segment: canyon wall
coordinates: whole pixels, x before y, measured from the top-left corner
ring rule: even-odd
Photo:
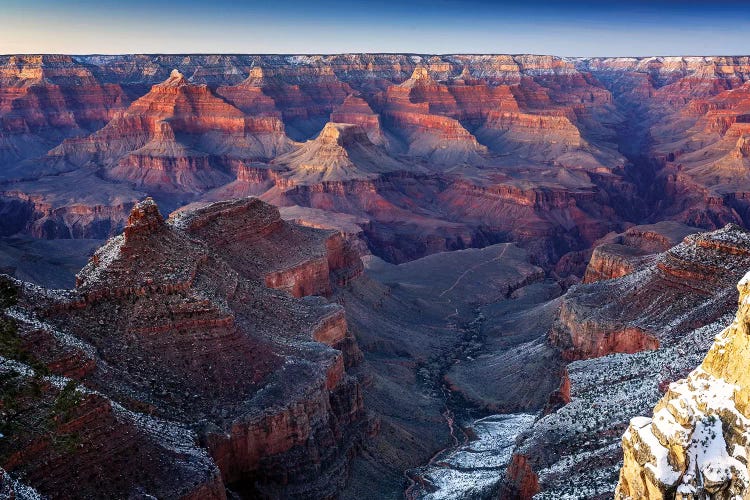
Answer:
[[[300,205],[369,219],[364,236],[371,251],[391,261],[403,261],[442,251],[518,240],[541,263],[554,263],[567,252],[583,250],[611,230],[620,230],[638,194],[626,171],[628,160],[618,152],[616,142],[620,120],[611,93],[573,61],[547,56],[449,56],[353,54],[333,56],[3,56],[0,60],[3,128],[1,133],[0,210],[14,214],[13,223],[0,228],[4,235],[25,234],[43,238],[107,237],[121,230],[131,205],[148,193],[169,211],[188,203],[255,195],[282,206]],[[51,103],[28,95],[53,89],[60,95]],[[65,121],[48,118],[54,108],[57,116],[70,116]]]
[[[319,297],[301,297],[333,289],[344,275],[350,278],[362,270],[358,254],[332,232],[293,225],[280,219],[278,210],[252,197],[182,213],[166,223],[152,199],[137,203],[128,217],[123,234],[111,239],[97,251],[79,274],[75,290],[52,291],[2,277],[0,284],[3,293],[0,346],[3,407],[12,409],[3,414],[0,450],[3,469],[41,493],[61,498],[73,482],[80,494],[120,497],[150,495],[171,498],[226,498],[227,491],[249,497],[332,497],[344,487],[350,463],[375,425],[364,409],[360,382],[348,372],[362,361],[342,308]],[[269,274],[286,272],[281,292],[269,287]],[[266,256],[259,262],[252,254]]]

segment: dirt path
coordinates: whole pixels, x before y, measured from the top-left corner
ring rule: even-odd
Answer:
[[[482,262],[475,265],[465,270],[456,280],[450,287],[442,291],[438,296],[441,297],[454,289],[467,274],[477,269],[478,268],[491,263],[497,261],[503,257],[507,250],[510,244],[506,244],[501,253],[495,257],[487,261]]]

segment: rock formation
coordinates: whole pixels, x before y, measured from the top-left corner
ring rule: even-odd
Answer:
[[[734,303],[734,285],[750,260],[746,233],[732,223],[748,226],[747,170],[750,61],[745,57],[566,58],[526,55],[343,54],[339,55],[212,55],[0,56],[0,268],[31,278],[70,264],[51,255],[34,267],[44,243],[34,238],[76,239],[56,248],[76,248],[80,260],[97,240],[115,236],[85,268],[74,291],[54,293],[15,283],[21,302],[9,311],[23,342],[1,354],[33,369],[8,383],[33,421],[49,421],[45,409],[61,398],[103,416],[100,440],[84,418],[75,420],[87,454],[112,441],[114,453],[137,453],[117,436],[125,428],[147,464],[184,446],[195,452],[159,476],[143,476],[142,490],[163,496],[178,495],[169,477],[195,477],[185,494],[211,496],[223,486],[245,496],[367,496],[376,481],[391,495],[428,490],[452,473],[425,465],[433,454],[461,435],[462,410],[541,412],[484,492],[516,494],[611,496],[619,469],[619,439],[631,415],[646,413],[673,382],[693,369]],[[1,463],[0,491],[54,488],[41,477],[81,482],[67,462],[90,471],[74,451],[44,441],[48,429],[63,436],[67,419],[16,437],[32,451],[26,462]],[[144,430],[144,414],[176,436],[172,449]],[[363,439],[371,429],[362,402],[381,418],[379,436]],[[150,203],[136,204],[150,194],[171,217],[165,224]],[[112,478],[110,496],[139,496]],[[55,475],[38,457],[55,455]],[[76,391],[59,384],[59,375],[78,382]],[[17,479],[23,463],[33,480]],[[714,232],[690,237],[697,227]],[[485,282],[478,289],[465,276]]]
[[[700,230],[676,222],[664,221],[657,224],[631,227],[622,234],[606,237],[593,249],[584,276],[583,283],[590,283],[601,280],[614,278],[630,274],[649,255],[666,251],[677,244],[686,236]]]
[[[382,145],[386,144],[387,140],[384,134],[381,123],[380,116],[373,111],[369,105],[363,98],[352,95],[349,95],[339,107],[335,108],[330,117],[330,121],[336,123],[345,123],[358,125],[367,133],[368,137],[373,144]]]
[[[615,494],[615,498],[745,498],[750,488],[750,475],[747,462],[748,433],[750,428],[750,411],[747,407],[748,387],[746,362],[748,347],[748,297],[750,293],[750,274],[739,282],[739,308],[732,324],[718,335],[702,364],[683,379],[670,384],[666,393],[654,408],[653,418],[634,417],[623,437],[624,462]]]
[[[315,139],[308,141],[299,148],[276,158],[273,163],[284,166],[289,169],[288,179],[295,184],[313,184],[360,179],[372,179],[381,174],[401,170],[405,167],[387,155],[385,151],[372,143],[368,135],[360,125],[328,122]]]
[[[201,192],[229,181],[227,170],[216,157],[231,156],[253,159],[269,159],[289,149],[290,143],[284,134],[283,125],[277,117],[248,117],[241,111],[215,96],[207,86],[191,84],[179,71],[173,70],[168,79],[152,87],[150,92],[136,101],[123,113],[101,130],[87,138],[67,141],[49,154],[54,157],[60,156],[69,161],[80,164],[93,163],[107,167],[107,176],[114,179],[127,180],[137,186],[148,187],[154,191]]]
[[[727,274],[727,260],[732,260],[732,270],[741,269],[746,265],[750,267],[747,232],[737,226],[728,226],[722,230],[688,236],[684,242],[661,254],[619,280],[600,282],[572,289],[563,299],[558,322],[551,335],[551,341],[560,348],[568,359],[583,359],[618,352],[635,352],[659,347],[660,336],[669,333],[662,330],[665,320],[675,320],[674,328],[694,322],[709,322],[716,318],[708,317],[697,306],[709,298],[716,300],[717,290],[725,291],[732,274]]]
[[[577,360],[567,364],[564,382],[552,411],[542,415],[518,440],[508,474],[506,493],[524,498],[557,498],[568,495],[589,498],[612,498],[623,458],[620,439],[633,416],[649,412],[675,381],[684,377],[700,363],[714,338],[730,321],[737,301],[736,283],[748,271],[750,240],[746,231],[733,225],[721,230],[689,236],[680,244],[639,264],[632,273],[616,278],[573,287],[559,299],[559,310],[550,327],[550,340],[560,346],[566,358]],[[529,316],[541,316],[539,308]],[[631,498],[641,498],[635,490]]]
[[[66,138],[92,132],[101,127],[113,118],[129,104],[130,99],[116,82],[103,82],[95,77],[89,69],[69,56],[57,55],[25,55],[21,56],[3,56],[0,62],[0,163],[4,168],[0,177],[25,177],[27,168],[21,167],[18,171],[8,167],[16,166],[26,159],[40,156]]]
[[[0,68],[8,78],[0,83],[12,95],[43,72],[71,98],[59,102],[61,117],[81,101],[101,109],[84,111],[88,119],[56,124],[51,132],[18,123],[24,139],[14,140],[14,159],[3,160],[5,178],[25,181],[0,186],[0,210],[15,214],[12,227],[0,227],[4,234],[29,234],[39,237],[108,237],[120,230],[132,203],[148,194],[170,211],[197,200],[204,202],[253,195],[280,205],[297,205],[344,213],[373,222],[363,233],[372,252],[398,262],[440,251],[515,240],[523,243],[541,263],[553,263],[568,251],[580,251],[610,231],[623,230],[621,216],[630,211],[636,189],[623,171],[627,162],[613,147],[620,115],[615,114],[610,93],[566,60],[537,56],[419,56],[362,54],[343,56],[158,56],[2,57]],[[0,110],[1,119],[16,123],[14,103]],[[96,85],[123,96],[109,103]],[[354,130],[329,122],[359,126],[370,142]],[[82,196],[103,191],[109,196]]]
[[[383,116],[388,127],[398,132],[407,145],[408,154],[426,159],[430,164],[435,166],[482,162],[487,149],[457,120],[444,114],[457,104],[446,87],[435,82],[425,67],[416,67],[410,79],[400,84],[389,87],[382,98]]]
[[[123,234],[106,242],[79,274],[76,289],[57,293],[3,278],[2,398],[5,409],[0,447],[3,468],[43,494],[55,495],[74,482],[81,494],[140,495],[187,498],[225,498],[225,486],[243,495],[327,497],[342,489],[349,463],[371,425],[364,411],[359,383],[346,372],[362,358],[340,307],[316,296],[300,299],[266,286],[270,284],[299,296],[324,292],[362,270],[357,255],[333,232],[293,226],[279,218],[278,210],[252,198],[206,207],[165,222],[152,199],[134,206]],[[280,283],[268,277],[283,273]],[[265,255],[267,260],[256,261],[252,255]]]

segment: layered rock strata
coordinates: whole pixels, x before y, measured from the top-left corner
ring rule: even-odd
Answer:
[[[5,177],[32,183],[4,186],[0,200],[5,211],[19,213],[12,227],[0,228],[7,234],[25,233],[43,237],[108,237],[120,230],[131,204],[149,193],[170,211],[194,200],[213,201],[254,194],[279,205],[297,205],[345,213],[372,221],[363,231],[372,252],[398,262],[441,251],[513,240],[523,242],[541,263],[554,262],[569,250],[578,251],[609,231],[623,229],[619,215],[625,204],[612,202],[610,192],[619,189],[630,202],[635,190],[623,176],[626,160],[613,148],[614,124],[619,120],[607,91],[567,60],[537,56],[422,56],[361,54],[341,56],[160,56],[3,58],[0,62],[11,94],[41,71],[72,95],[85,90],[80,79],[118,89],[127,97],[101,106],[109,111],[106,126],[55,124],[56,141],[39,140],[34,149],[21,151]],[[121,201],[110,196],[84,202],[82,192],[119,192]],[[71,221],[70,204],[78,205],[79,220]],[[12,105],[2,117],[15,121]],[[55,184],[55,196],[43,187]],[[603,116],[613,117],[604,124],[596,121]],[[36,142],[33,130],[27,141]]]
[[[5,279],[4,288],[13,299],[2,318],[13,330],[3,330],[2,346],[7,376],[3,378],[3,403],[18,409],[5,414],[2,467],[13,476],[21,475],[43,494],[58,496],[73,481],[81,491],[107,491],[110,496],[153,495],[175,498],[225,498],[225,487],[244,496],[278,497],[290,495],[313,498],[332,496],[343,487],[348,467],[371,424],[364,411],[359,383],[346,372],[361,359],[341,308],[318,297],[299,299],[267,287],[265,275],[293,262],[306,267],[312,253],[319,255],[331,276],[348,264],[345,245],[330,245],[331,232],[294,227],[278,218],[278,211],[252,198],[205,208],[167,224],[151,199],[134,206],[123,234],[106,243],[79,274],[75,291],[53,292]],[[288,276],[290,287],[301,295],[318,292],[305,272]],[[278,257],[249,267],[245,249],[255,246],[259,253]],[[242,250],[227,241],[231,224],[244,228]],[[286,236],[281,245],[276,232]]]
[[[721,230],[687,236],[683,243],[649,260],[635,271],[617,280],[609,280],[571,289],[563,299],[558,321],[550,336],[551,341],[560,348],[567,359],[582,359],[605,355],[615,352],[635,352],[659,347],[661,336],[671,334],[662,330],[666,323],[673,322],[672,329],[716,319],[704,316],[706,312],[698,306],[706,300],[719,301],[717,289],[724,294],[721,300],[726,300],[728,282],[737,270],[750,263],[747,232],[737,226],[730,225]]]

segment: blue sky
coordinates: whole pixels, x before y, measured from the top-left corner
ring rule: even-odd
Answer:
[[[357,52],[478,53],[538,53],[568,56],[681,55],[750,54],[750,1],[608,1],[571,1],[407,0],[398,1],[288,0],[243,1],[215,0],[185,1],[103,0],[0,0],[0,53],[328,53]]]

